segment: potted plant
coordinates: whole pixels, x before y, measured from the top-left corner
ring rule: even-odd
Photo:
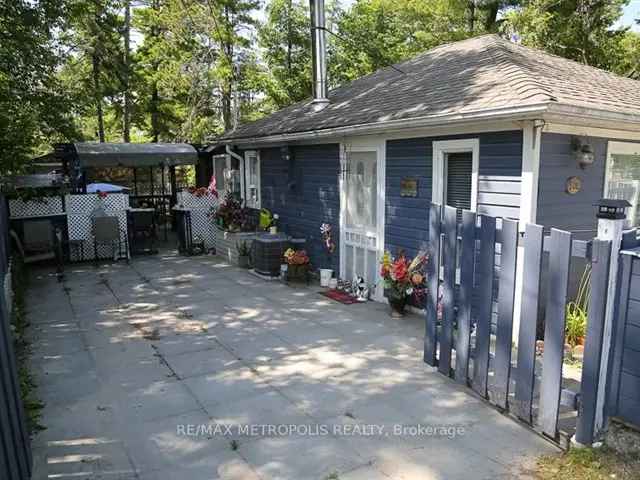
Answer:
[[[287,280],[306,280],[308,277],[308,270],[310,259],[305,250],[294,250],[290,248],[285,251],[284,256],[285,263],[287,264]]]
[[[568,303],[566,307],[566,317],[565,338],[566,342],[573,350],[577,346],[584,345],[584,338],[586,334],[587,322],[589,303],[589,297],[588,293],[590,287],[591,269],[588,265],[583,273],[575,300]]]
[[[424,269],[427,259],[426,253],[421,252],[412,260],[407,259],[405,255],[401,253],[394,259],[389,252],[385,252],[382,259],[381,266],[381,276],[384,282],[385,293],[391,308],[391,316],[395,318],[403,317],[406,304],[409,297],[423,291],[425,280]]]
[[[238,266],[241,268],[249,268],[250,264],[250,247],[246,241],[241,241],[236,243],[236,247],[238,255]]]
[[[336,246],[332,238],[332,226],[327,223],[322,223],[320,227],[323,248],[327,256],[327,265],[332,265],[332,254],[334,253]],[[333,276],[333,269],[325,268],[320,270],[320,285],[323,287],[329,287]]]

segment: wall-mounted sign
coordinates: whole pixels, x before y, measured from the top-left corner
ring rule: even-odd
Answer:
[[[401,197],[417,197],[418,191],[418,183],[416,178],[406,177],[401,180],[401,192],[400,190]]]
[[[572,195],[577,193],[581,190],[582,184],[582,182],[580,178],[576,176],[572,176],[572,177],[567,178],[566,182],[565,189],[567,193]]]

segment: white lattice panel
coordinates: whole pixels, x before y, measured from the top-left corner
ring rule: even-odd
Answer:
[[[125,210],[129,208],[129,198],[128,194],[116,193],[112,193],[102,198],[95,194],[83,194],[67,195],[65,198],[66,210],[71,214],[89,214],[95,209],[100,206],[107,212]]]
[[[118,218],[122,248],[121,255],[127,255],[127,219],[128,195],[114,193],[102,198],[95,194],[87,194],[67,195],[65,201],[68,213],[67,218],[71,261],[91,260],[95,259],[94,250],[94,239],[92,231],[92,213],[99,208],[108,216],[114,216]],[[111,258],[114,249],[108,245],[97,245],[97,253],[99,258]]]
[[[50,215],[63,213],[63,206],[61,197],[57,196],[52,196],[50,197],[44,197],[37,199],[29,200],[25,202],[21,199],[13,199],[9,200],[10,217],[24,217],[42,215]]]
[[[191,211],[192,235],[193,241],[197,241],[200,239],[204,240],[205,246],[208,249],[215,247],[215,229],[213,225],[212,220],[207,210],[201,210],[195,209]]]
[[[177,204],[182,208],[192,210],[196,209],[209,210],[213,207],[217,207],[218,203],[218,199],[212,194],[201,196],[196,196],[186,191],[177,192]]]

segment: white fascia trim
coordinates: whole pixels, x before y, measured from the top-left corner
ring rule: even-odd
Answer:
[[[242,138],[221,140],[218,144],[230,144],[244,146],[258,146],[326,138],[383,133],[391,133],[397,130],[402,130],[434,126],[454,125],[489,120],[495,121],[504,120],[522,120],[539,118],[548,109],[548,103],[541,103],[523,107],[492,109],[459,113],[433,115],[425,117],[410,119],[390,120],[381,122],[309,131],[305,132],[249,138]],[[207,150],[216,147],[212,144]]]
[[[617,112],[584,106],[580,106],[556,104],[547,104],[547,113],[544,118],[551,122],[564,120],[568,124],[574,124],[578,122],[594,126],[601,126],[608,123],[611,126],[617,126],[618,129],[623,130],[640,131],[640,112],[636,113],[628,112]]]
[[[590,137],[625,140],[636,141],[640,141],[640,125],[638,131],[626,130],[621,130],[617,128],[606,128],[591,126],[582,126],[574,124],[567,124],[565,119],[561,122],[547,122],[544,127],[542,132],[549,133],[553,133],[564,134],[582,137]]]

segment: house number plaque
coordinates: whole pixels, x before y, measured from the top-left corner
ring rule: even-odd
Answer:
[[[401,197],[417,197],[417,185],[418,187],[417,179],[415,178],[406,177],[401,180]]]
[[[576,176],[571,176],[573,177],[569,177],[566,181],[566,191],[567,193],[572,195],[577,193],[581,190],[582,184],[582,182],[580,178]]]

